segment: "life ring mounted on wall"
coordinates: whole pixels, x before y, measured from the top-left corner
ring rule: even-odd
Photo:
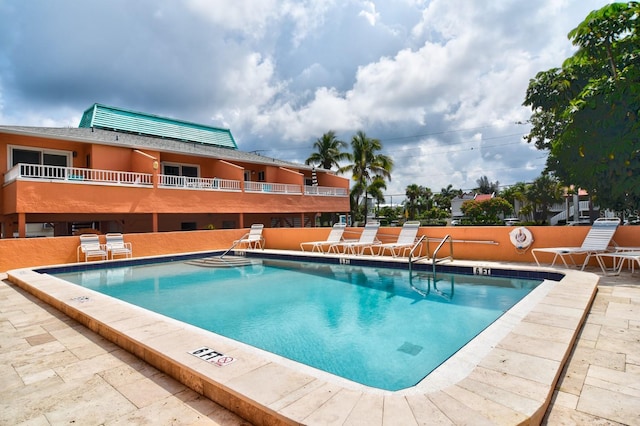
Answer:
[[[524,250],[528,249],[533,242],[533,236],[530,230],[525,227],[517,227],[510,231],[510,239],[513,245],[519,250]]]

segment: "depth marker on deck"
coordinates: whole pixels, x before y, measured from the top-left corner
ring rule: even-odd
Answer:
[[[225,355],[210,348],[206,347],[202,347],[191,351],[188,351],[188,353],[197,357],[205,361],[215,365],[221,367],[228,365],[236,361],[236,359],[230,356],[225,356]]]

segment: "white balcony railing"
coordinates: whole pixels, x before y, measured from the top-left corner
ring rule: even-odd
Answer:
[[[165,175],[161,174],[159,177],[159,187],[174,188],[209,190],[232,191],[241,191],[240,181],[216,178],[200,178],[181,176]]]
[[[59,182],[95,184],[121,186],[136,186],[153,187],[153,174],[107,170],[27,164],[20,163],[6,172],[4,179],[5,184],[17,180],[44,180],[52,182]],[[162,188],[242,192],[241,181],[215,178],[199,178],[158,174],[158,187]],[[329,196],[344,197],[348,196],[348,189],[342,188],[315,186],[304,186],[292,184],[257,182],[245,181],[244,186],[244,192],[279,194],[292,194],[316,196]]]
[[[302,194],[301,186],[292,184],[271,183],[259,182],[245,181],[245,191],[248,192],[278,193],[285,194]]]
[[[152,174],[109,170],[92,169],[42,165],[20,163],[15,166],[5,174],[5,183],[18,179],[43,179],[51,181],[64,181],[78,183],[96,183],[110,185],[152,186]]]
[[[348,191],[344,188],[329,187],[319,186],[304,186],[305,195],[330,196],[336,196],[343,197],[348,196]]]

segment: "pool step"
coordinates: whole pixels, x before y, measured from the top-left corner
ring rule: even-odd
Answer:
[[[185,263],[192,265],[206,267],[217,267],[221,268],[228,267],[236,267],[252,265],[260,262],[245,257],[239,256],[225,256],[223,257],[217,256],[210,257],[204,258],[188,261]]]

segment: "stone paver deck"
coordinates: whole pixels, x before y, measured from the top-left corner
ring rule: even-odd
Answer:
[[[554,425],[640,425],[640,272],[631,273],[626,271],[619,276],[601,277],[596,297],[570,357],[557,384],[553,400],[544,420],[545,424]]]
[[[108,341],[44,302],[3,280],[0,285],[0,425],[121,425],[140,424],[191,425],[249,425],[249,423],[197,393],[114,344]],[[6,279],[6,274],[0,274],[0,278]]]
[[[80,297],[77,291],[62,287],[51,289],[54,296],[42,296],[65,302],[65,315],[5,280],[0,285],[0,424],[204,424],[238,425],[250,424],[140,359],[148,359],[194,389],[229,406],[241,406],[240,412],[248,410],[247,400],[258,400],[270,414],[251,416],[266,423],[401,425],[416,424],[511,424],[529,423],[562,424],[640,424],[640,273],[603,278],[592,307],[561,375],[561,366],[568,353],[563,347],[580,318],[585,296],[579,295],[579,282],[551,290],[479,363],[461,380],[438,391],[428,390],[433,384],[407,392],[371,392],[288,368],[222,341],[215,342],[223,352],[240,357],[242,361],[223,368],[214,367],[215,380],[230,393],[225,394],[201,377],[209,375],[211,366],[184,352],[210,337],[171,321],[159,323],[138,311],[125,311]],[[540,402],[553,392],[553,400],[543,419],[537,411]],[[103,335],[110,334],[117,346],[67,316],[78,317]],[[173,352],[183,366],[178,370],[163,354]],[[560,376],[554,390],[547,386]],[[56,287],[43,281],[35,286]],[[133,338],[142,344],[132,345]]]

